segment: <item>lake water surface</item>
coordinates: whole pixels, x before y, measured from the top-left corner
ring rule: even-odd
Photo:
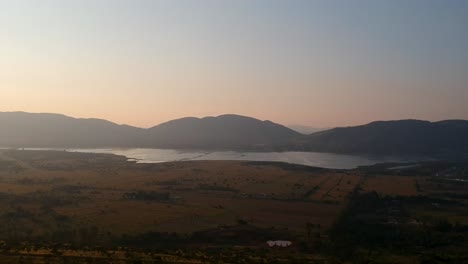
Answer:
[[[341,169],[349,169],[361,166],[370,165],[387,162],[414,162],[428,160],[424,158],[413,158],[385,156],[365,156],[310,152],[247,152],[225,151],[190,151],[166,149],[141,149],[67,149],[70,151],[96,153],[106,153],[126,156],[127,158],[136,160],[140,163],[156,163],[174,161],[205,160],[238,160],[261,161],[275,161],[319,167]]]

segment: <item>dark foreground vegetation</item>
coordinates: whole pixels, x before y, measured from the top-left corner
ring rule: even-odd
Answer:
[[[421,206],[428,206],[436,204],[449,207],[455,205],[462,205],[446,199],[423,197],[398,197],[380,196],[376,193],[355,193],[348,207],[335,225],[330,231],[330,241],[329,254],[333,254],[342,259],[358,259],[363,262],[382,262],[388,256],[396,255],[403,256],[417,256],[420,263],[468,263],[468,255],[465,250],[468,246],[468,225],[458,222],[452,223],[447,217],[417,217],[411,213],[411,208]]]

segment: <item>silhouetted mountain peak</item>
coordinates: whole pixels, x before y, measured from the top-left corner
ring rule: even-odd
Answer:
[[[434,122],[408,119],[409,120],[380,121],[372,122],[368,124],[359,126],[336,128],[311,134],[302,142],[304,147],[309,150],[317,151],[346,153],[379,154],[403,154],[430,155],[448,153],[468,153],[468,121],[462,120],[450,120]]]
[[[263,121],[253,118],[239,115],[229,114],[224,115],[196,118],[191,117],[174,120],[155,126],[148,130],[148,137],[152,146],[161,146],[171,148],[199,148],[240,149],[255,149],[270,148],[275,145],[289,141],[300,134],[288,128],[270,121]]]

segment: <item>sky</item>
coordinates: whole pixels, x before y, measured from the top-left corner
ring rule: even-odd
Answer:
[[[107,119],[120,124],[149,127],[168,120],[189,116],[214,116],[229,113],[245,115],[289,125],[296,124],[318,127],[346,126],[367,123],[375,120],[416,119],[434,120],[453,119],[468,119],[468,1],[454,0],[195,0],[0,0],[0,111],[18,111],[60,113],[76,117],[93,117]]]

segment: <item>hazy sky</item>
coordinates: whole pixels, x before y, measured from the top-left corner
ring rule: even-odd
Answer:
[[[460,0],[303,0],[168,0],[164,1],[148,0],[0,0],[0,111],[54,112],[79,117],[100,117],[119,123],[148,127],[167,120],[187,116],[202,116],[235,113],[288,124],[300,124],[324,127],[359,124],[375,120],[414,118],[433,120],[457,118],[468,119],[468,1]]]

